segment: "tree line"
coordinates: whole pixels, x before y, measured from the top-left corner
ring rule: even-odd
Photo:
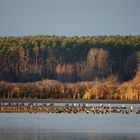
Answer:
[[[6,37],[0,37],[0,98],[9,99],[46,99],[51,98],[55,99],[59,98],[76,99],[118,99],[129,100],[140,99],[140,36],[121,36],[117,35],[113,36],[84,36],[80,37],[50,36],[38,35],[40,36]]]
[[[140,50],[140,36],[121,36],[117,35],[113,36],[84,36],[80,37],[50,36],[41,35],[37,36],[9,37],[0,37],[0,80],[11,82],[32,82],[47,78],[50,79],[54,79],[63,82],[73,82],[88,81],[101,80],[113,74],[117,76],[119,81],[126,81],[131,79],[135,76],[136,72],[137,66],[136,52]]]

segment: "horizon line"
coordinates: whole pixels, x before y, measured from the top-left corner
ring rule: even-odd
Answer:
[[[51,34],[36,34],[32,35],[30,34],[26,34],[24,35],[0,35],[0,38],[9,37],[28,37],[43,36],[58,37],[65,37],[69,38],[76,37],[80,38],[81,37],[87,37],[100,36],[98,37],[105,36],[109,36],[107,37],[112,36],[118,36],[125,37],[130,36],[128,37],[133,36],[140,36],[140,34],[100,34],[86,35],[75,35],[71,36],[65,35]]]

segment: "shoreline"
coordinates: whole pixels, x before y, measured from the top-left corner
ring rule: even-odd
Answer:
[[[113,106],[115,107],[107,106],[95,106],[79,105],[75,106],[74,104],[70,106],[31,106],[33,105],[25,106],[0,106],[0,113],[17,113],[15,112],[20,113],[24,112],[35,113],[39,112],[54,113],[85,113],[102,114],[106,114],[115,113],[119,114],[117,113],[126,114],[133,113],[140,114],[140,108],[127,107],[123,107]]]
[[[0,103],[6,103],[4,102],[10,103],[8,102],[13,103],[13,102],[20,103],[28,103],[26,102],[35,103],[96,103],[94,104],[102,103],[107,104],[105,103],[119,104],[123,104],[121,103],[126,104],[140,104],[140,100],[119,100],[103,99],[98,100],[94,99],[87,100],[81,99],[0,99]]]

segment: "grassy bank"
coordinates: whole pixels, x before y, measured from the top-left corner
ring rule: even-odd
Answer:
[[[89,81],[73,83],[62,83],[58,81],[54,80],[48,80],[48,79],[40,81],[28,83],[14,83],[0,82],[0,98],[3,99],[54,99],[58,99],[63,100],[61,99],[73,100],[77,99],[80,100],[88,100],[92,99],[96,100],[94,101],[103,99],[106,100],[120,100],[124,101],[131,100],[140,100],[140,87],[139,80],[134,80],[122,83],[120,83],[116,81],[115,76],[114,78],[113,76],[108,79],[107,79],[100,81]]]

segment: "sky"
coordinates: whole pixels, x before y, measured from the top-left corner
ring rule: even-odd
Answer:
[[[71,36],[76,36],[99,35],[140,35],[140,0],[0,0],[0,36],[13,36],[36,35],[50,35]]]

